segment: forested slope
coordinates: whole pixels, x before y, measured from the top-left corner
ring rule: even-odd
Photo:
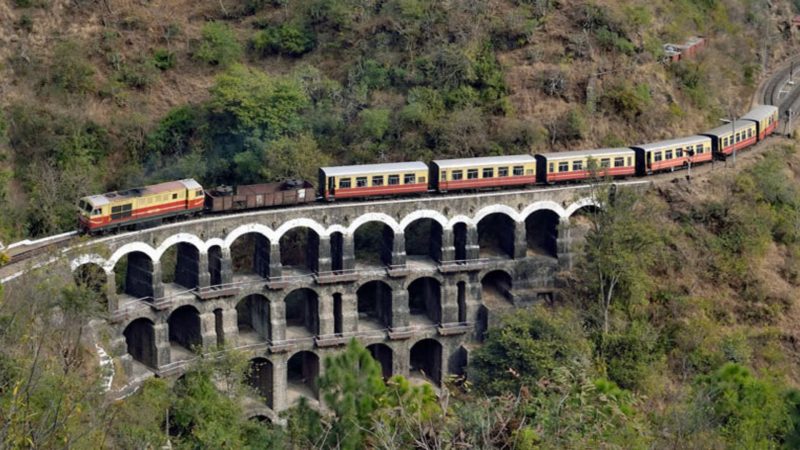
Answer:
[[[4,0],[0,5],[0,101],[3,150],[0,183],[1,241],[45,235],[73,228],[73,202],[79,195],[182,177],[194,177],[207,185],[240,183],[300,176],[314,180],[315,167],[327,163],[356,163],[525,152],[623,144],[693,132],[710,125],[733,110],[744,111],[761,73],[783,58],[798,38],[789,24],[794,9],[789,1],[712,0],[646,1],[501,0],[432,2],[421,0],[221,0],[217,1],[37,0]],[[696,60],[676,65],[662,65],[662,45],[699,34],[708,37],[712,46]]]

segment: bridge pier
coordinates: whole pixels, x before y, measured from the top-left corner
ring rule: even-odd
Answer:
[[[199,315],[200,322],[201,342],[202,348],[206,351],[217,346],[217,338],[216,315],[212,312],[208,312]]]
[[[319,237],[317,262],[316,267],[316,272],[321,273],[330,272],[332,269],[332,259],[331,255],[332,251],[332,243],[330,237],[324,236],[326,237]]]
[[[111,316],[118,311],[119,307],[119,297],[116,291],[116,286],[115,273],[112,271],[104,270],[105,276],[106,277],[104,286],[103,287],[107,301],[107,311]]]
[[[286,339],[286,323],[285,319],[286,311],[285,303],[284,299],[276,300],[270,297],[269,301],[270,315],[270,341],[274,342],[278,341],[282,341]]]
[[[391,328],[395,329],[407,327],[409,326],[409,317],[410,313],[409,306],[409,297],[407,289],[392,291],[392,313]]]
[[[445,262],[452,261],[456,259],[455,255],[454,230],[451,228],[445,228],[442,230],[441,241],[440,262]]]
[[[480,258],[479,235],[477,225],[468,225],[466,231],[466,236],[465,251],[467,260],[476,260]]]
[[[344,234],[342,238],[342,244],[341,248],[342,256],[341,260],[342,262],[342,270],[347,271],[353,271],[355,268],[355,242],[353,234]]]
[[[347,293],[341,293],[342,321],[342,333],[350,333],[358,331],[358,316],[357,297],[355,294]]]
[[[222,335],[217,335],[218,342],[220,342],[226,347],[234,347],[237,345],[238,337],[238,314],[236,308],[221,308],[215,311],[215,330]],[[221,327],[217,329],[217,319],[221,322]],[[219,311],[220,317],[216,317],[216,311]]]
[[[208,269],[209,265],[209,256],[207,252],[203,252],[198,254],[197,275],[197,287],[200,289],[204,289],[210,287],[210,273]]]
[[[514,225],[513,257],[513,259],[521,259],[526,257],[527,251],[527,236],[525,222],[516,222],[515,220]]]
[[[273,387],[272,391],[273,395],[273,410],[278,413],[287,409],[291,405],[288,405],[287,393],[288,385],[287,381],[288,373],[288,368],[287,361],[288,355],[284,354],[278,354],[272,359],[273,367]]]
[[[454,323],[459,322],[458,317],[458,287],[448,282],[444,282],[441,287],[441,296],[440,305],[441,309],[440,320],[442,324]]]
[[[394,237],[391,251],[390,264],[393,267],[400,267],[406,265],[406,253],[405,236],[403,232],[399,233],[395,233]]]
[[[332,296],[323,296],[318,297],[318,335],[334,335],[336,316],[335,318],[334,297]]]
[[[558,235],[556,241],[558,263],[561,270],[571,270],[573,266],[572,231],[572,227],[569,218],[561,218],[558,227]]]
[[[282,270],[281,257],[280,246],[279,241],[275,243],[271,243],[269,249],[268,270],[265,278],[271,279],[278,279],[282,277]]]
[[[171,362],[171,351],[169,337],[169,327],[167,323],[161,322],[162,323],[157,323],[153,326],[156,349],[156,362],[158,367],[163,367]]]

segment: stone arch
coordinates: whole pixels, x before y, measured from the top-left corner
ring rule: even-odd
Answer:
[[[489,306],[503,306],[509,303],[513,304],[513,296],[512,292],[513,284],[513,278],[509,273],[503,270],[492,270],[481,277],[481,298],[483,303]]]
[[[402,232],[402,229],[396,221],[389,215],[382,213],[367,213],[358,217],[354,220],[351,223],[347,228],[347,234],[352,236],[359,227],[369,222],[379,222],[389,227],[394,233],[398,233]]]
[[[567,207],[563,217],[570,217],[577,211],[584,208],[589,207],[593,207],[599,209],[603,209],[603,205],[596,198],[590,197],[585,197],[571,204]]]
[[[270,278],[271,250],[271,245],[274,240],[270,240],[267,234],[257,231],[252,231],[236,235],[236,238],[230,242],[229,246],[231,258],[232,273],[244,275],[253,274],[265,278]]]
[[[482,220],[488,216],[495,214],[502,214],[507,216],[513,221],[518,221],[518,214],[516,210],[509,206],[500,204],[493,205],[487,206],[479,210],[475,215],[473,219],[473,223],[478,224]]]
[[[558,228],[562,217],[551,209],[538,209],[526,216],[525,221],[527,256],[539,255],[553,257],[557,257]]]
[[[411,347],[409,356],[410,378],[423,379],[439,386],[442,380],[442,346],[440,342],[434,339],[429,338],[418,341]]]
[[[361,331],[386,329],[392,326],[393,313],[392,302],[392,289],[390,285],[381,280],[373,280],[362,284],[357,290],[358,331]]]
[[[360,225],[352,230],[352,234],[354,243],[354,256],[356,265],[364,266],[387,265],[391,265],[395,234],[398,232],[391,226],[382,221],[373,220],[360,223]]]
[[[155,325],[150,319],[144,318],[139,318],[130,322],[126,327],[123,332],[125,338],[127,353],[135,360],[154,370],[158,368],[157,355],[157,350],[155,338]]]
[[[311,272],[317,272],[319,267],[320,243],[321,234],[318,230],[322,227],[310,227],[303,225],[298,225],[291,228],[282,229],[278,239],[280,250],[281,265],[284,269],[297,270],[307,270]]]
[[[415,259],[424,259],[428,258],[433,261],[438,262],[442,261],[442,254],[443,228],[442,221],[434,218],[422,216],[407,222],[403,221],[403,225],[405,244],[405,251],[408,258]]]
[[[122,254],[122,255],[112,260],[115,261],[113,269],[117,294],[126,294],[138,299],[154,299],[156,296],[155,283],[160,282],[160,278],[155,276],[155,265],[150,253],[146,253],[136,250]]]
[[[200,266],[200,257],[201,249],[205,246],[198,247],[195,243],[183,240],[176,240],[168,247],[162,248],[160,247],[158,252],[162,278],[160,279],[164,283],[174,283],[187,289],[194,289],[199,287],[200,283],[201,271],[206,269]]]
[[[268,227],[260,224],[256,224],[248,224],[242,225],[229,232],[225,238],[223,248],[230,248],[237,239],[246,234],[254,233],[259,234],[269,241],[276,241],[274,232]]]
[[[166,238],[158,247],[155,251],[159,259],[160,259],[164,252],[176,244],[183,243],[194,246],[200,254],[206,252],[206,245],[200,238],[193,234],[181,232]]]
[[[73,278],[77,286],[82,289],[85,289],[93,293],[99,305],[106,309],[108,308],[108,298],[106,289],[109,281],[109,275],[106,271],[103,266],[94,262],[87,262],[72,270]]]
[[[268,299],[262,295],[258,294],[251,294],[242,298],[236,305],[238,334],[240,343],[244,344],[261,342],[272,339],[271,328],[270,303]]]
[[[170,343],[174,351],[176,346],[193,353],[202,344],[201,323],[199,312],[193,305],[183,305],[174,310],[169,316],[168,320],[169,336]]]
[[[542,210],[550,210],[561,218],[568,216],[564,208],[559,204],[553,201],[547,200],[543,200],[541,201],[537,201],[531,204],[526,207],[521,211],[519,216],[522,218],[526,218],[531,214],[537,211]]]
[[[320,224],[312,219],[302,218],[298,218],[287,221],[275,230],[275,240],[279,240],[285,233],[295,228],[307,228],[314,231],[319,237],[324,237],[328,235],[327,230]]]
[[[70,260],[70,270],[74,272],[78,268],[86,264],[94,264],[101,267],[107,272],[112,271],[114,266],[109,264],[104,258],[99,255],[95,254],[85,254]]]
[[[287,388],[290,405],[301,396],[306,396],[314,399],[318,399],[318,389],[317,382],[319,375],[319,357],[313,351],[299,351],[291,356],[287,362]]]
[[[408,293],[409,311],[409,316],[411,320],[418,320],[426,317],[433,324],[440,324],[442,314],[441,301],[441,284],[438,279],[431,277],[420,277],[409,283],[407,289]]]
[[[159,260],[157,252],[152,247],[145,243],[141,242],[132,242],[124,245],[115,251],[109,259],[107,263],[109,268],[113,268],[118,263],[120,259],[131,253],[136,252],[142,253],[147,256],[153,261]]]
[[[248,370],[246,374],[246,382],[251,387],[262,397],[269,408],[273,408],[274,402],[273,384],[274,370],[272,363],[267,358],[261,357],[257,357],[250,360]]]
[[[448,225],[448,219],[442,214],[433,210],[417,210],[405,216],[399,224],[399,229],[406,229],[412,222],[422,219],[429,219],[439,224],[442,228],[446,228]]]
[[[373,359],[380,365],[383,378],[386,380],[390,378],[393,374],[392,373],[394,353],[391,347],[382,343],[376,343],[367,346],[367,349],[370,353]]]
[[[317,292],[309,288],[299,288],[290,292],[284,299],[285,307],[286,338],[290,340],[293,339],[314,336],[319,334],[319,298]]]
[[[477,225],[479,252],[480,259],[489,258],[513,258],[515,251],[514,247],[515,243],[516,223],[513,216],[503,212],[494,212],[482,216]]]

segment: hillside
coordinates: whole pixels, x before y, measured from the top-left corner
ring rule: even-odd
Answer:
[[[747,108],[760,76],[786,56],[799,39],[788,23],[794,11],[788,0],[765,3],[738,0],[597,2],[541,0],[506,0],[431,2],[416,0],[223,0],[218,2],[90,0],[6,0],[0,4],[0,130],[4,130],[0,209],[11,212],[0,219],[0,241],[46,235],[73,228],[73,202],[80,195],[191,175],[207,185],[250,182],[300,176],[313,180],[318,165],[544,151],[616,145],[694,132],[717,123],[719,118]],[[711,44],[696,60],[674,65],[662,64],[662,44],[682,41],[692,35],[705,35]]]

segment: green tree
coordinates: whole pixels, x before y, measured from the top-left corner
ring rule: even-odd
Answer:
[[[483,346],[476,350],[471,362],[470,372],[475,384],[481,391],[495,395],[510,392],[516,392],[523,386],[533,390],[541,379],[550,377],[556,368],[572,364],[587,366],[590,360],[591,348],[584,335],[580,321],[577,315],[566,309],[554,311],[539,306],[531,309],[516,312],[512,315],[505,316],[501,326],[490,330]]]
[[[219,22],[212,22],[205,24],[201,32],[202,37],[193,54],[193,58],[209,64],[226,67],[239,60],[243,52],[241,45],[238,41],[234,32],[227,23]]]
[[[330,162],[330,157],[321,151],[312,137],[306,134],[296,137],[282,137],[275,140],[261,144],[259,148],[237,154],[234,158],[236,165],[237,178],[241,183],[271,181],[280,181],[290,179],[315,180],[319,167],[324,166]]]
[[[325,359],[325,374],[320,378],[319,382],[326,404],[333,412],[336,418],[332,425],[331,433],[328,441],[345,449],[364,448],[365,431],[371,429],[374,413],[381,405],[381,399],[386,389],[382,378],[381,369],[368,350],[352,339],[343,353]]]
[[[234,64],[226,73],[219,76],[211,90],[211,98],[208,105],[213,121],[219,121],[218,132],[232,128],[235,133],[242,135],[254,135],[264,140],[269,140],[300,131],[303,125],[300,112],[310,104],[308,96],[296,80],[283,77],[271,77],[265,73]]]

